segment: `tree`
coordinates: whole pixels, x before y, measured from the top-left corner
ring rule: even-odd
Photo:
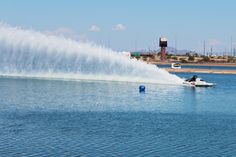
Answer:
[[[211,59],[207,56],[204,56],[203,59],[204,62],[209,62],[210,60]]]
[[[167,54],[167,59],[171,59],[172,55],[173,54]]]
[[[195,57],[193,56],[189,56],[188,59],[188,61],[194,61],[195,59]]]
[[[173,56],[172,59],[177,60],[179,59],[175,56]]]
[[[187,63],[189,62],[184,59],[185,58],[180,58],[181,63]]]

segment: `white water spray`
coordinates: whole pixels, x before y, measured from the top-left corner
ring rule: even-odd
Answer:
[[[68,79],[106,80],[113,81],[141,82],[167,84],[180,84],[184,81],[177,76],[170,74],[164,70],[158,68],[154,65],[150,65],[140,61],[132,60],[114,51],[89,43],[79,42],[61,37],[48,35],[31,30],[24,30],[20,28],[11,26],[4,24],[0,24],[0,75],[11,76],[36,77],[45,78]]]

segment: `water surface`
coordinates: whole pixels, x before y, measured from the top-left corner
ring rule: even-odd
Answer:
[[[233,75],[224,75],[198,74],[207,81],[217,83],[217,86],[213,88],[192,88],[180,86],[173,86],[150,84],[146,84],[146,93],[141,95],[138,91],[139,84],[133,83],[77,81],[68,81],[46,80],[11,78],[0,78],[0,152],[1,156],[99,156],[234,156],[236,153],[236,108],[235,104],[236,100],[235,94],[236,90],[236,77]],[[192,74],[178,74],[179,76],[187,78]]]

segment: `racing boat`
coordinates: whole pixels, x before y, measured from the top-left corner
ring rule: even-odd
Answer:
[[[203,80],[204,79],[198,78],[195,74],[192,78],[185,80],[183,84],[188,85],[194,87],[212,87],[216,84],[210,83],[208,83]]]

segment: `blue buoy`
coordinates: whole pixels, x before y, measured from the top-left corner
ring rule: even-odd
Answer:
[[[141,93],[145,93],[145,86],[144,85],[140,85],[139,88],[139,92]]]

